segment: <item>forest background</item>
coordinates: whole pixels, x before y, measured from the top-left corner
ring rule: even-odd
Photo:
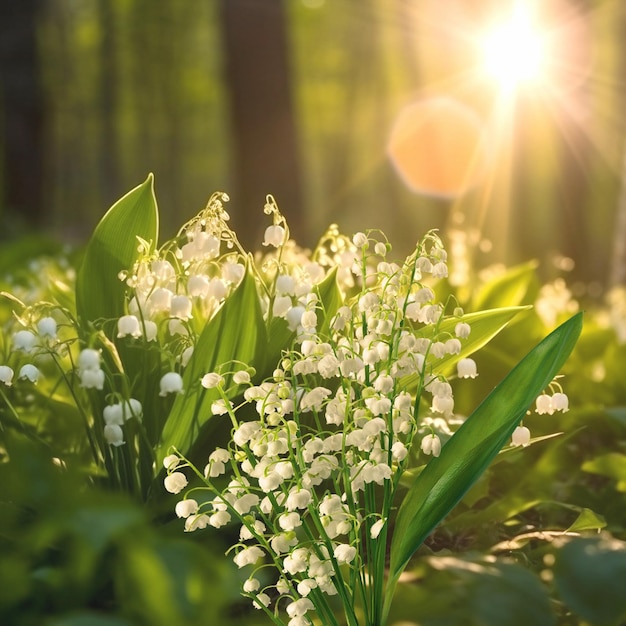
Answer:
[[[409,250],[418,235],[430,228],[463,227],[466,246],[476,250],[475,266],[538,259],[545,280],[568,271],[576,295],[597,296],[622,278],[619,215],[623,156],[624,56],[620,54],[626,7],[619,1],[540,2],[544,23],[558,35],[559,71],[547,84],[521,90],[503,105],[501,88],[481,72],[480,37],[503,3],[485,0],[408,2],[404,0],[228,0],[157,2],[146,0],[22,0],[0,6],[0,81],[2,121],[0,125],[0,238],[9,239],[33,226],[67,242],[82,243],[111,202],[154,172],[166,236],[201,208],[215,189],[229,192],[234,223],[244,243],[257,248],[261,235],[264,194],[273,193],[300,244],[312,246],[332,221],[347,233],[366,227],[383,229],[400,250]],[[467,194],[419,194],[407,186],[386,155],[391,129],[403,108],[419,99],[450,97],[478,120],[487,171]],[[456,157],[434,130],[414,151],[430,155],[444,171]]]

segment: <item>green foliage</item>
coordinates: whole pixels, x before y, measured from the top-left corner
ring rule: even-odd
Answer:
[[[166,623],[156,613],[157,608],[177,624],[194,624],[201,616],[216,615],[223,606],[198,591],[210,581],[217,585],[218,576],[210,551],[158,532],[150,522],[144,509],[122,497],[91,488],[86,490],[81,476],[56,463],[47,450],[16,436],[3,440],[10,461],[0,464],[1,497],[0,502],[0,545],[3,557],[0,561],[0,622],[14,626],[28,626],[42,623],[43,615],[49,623],[59,625],[149,625]],[[155,604],[154,590],[158,583],[172,591]]]
[[[202,427],[212,415],[211,404],[220,397],[216,390],[207,390],[200,386],[199,381],[205,373],[219,370],[222,364],[236,362],[247,364],[264,372],[265,351],[267,344],[267,336],[256,290],[255,281],[250,272],[246,272],[242,282],[227,300],[214,318],[209,321],[200,335],[191,360],[183,375],[184,393],[176,398],[165,424],[158,453],[159,462],[168,454],[171,448],[177,448],[183,455],[187,453],[198,436]]]
[[[428,535],[462,497],[483,472],[509,438],[531,404],[562,367],[573,348],[582,328],[582,315],[578,314],[547,337],[528,354],[507,376],[464,423],[442,450],[441,456],[431,461],[416,479],[399,509],[391,547],[390,578],[390,589],[394,588],[397,580],[410,558]]]
[[[475,553],[462,556],[433,556],[425,558],[409,575],[415,581],[399,585],[396,593],[398,602],[394,604],[391,615],[391,623],[402,620],[411,621],[418,612],[422,626],[526,626],[530,624],[541,626],[553,626],[556,622],[545,588],[538,577],[521,565],[503,558],[482,558]]]
[[[158,236],[158,212],[153,185],[153,176],[149,175],[145,182],[130,191],[113,205],[97,226],[87,246],[77,279],[76,290],[76,305],[79,318],[83,324],[100,319],[116,318],[124,314],[125,286],[119,277],[120,272],[126,271],[131,267],[138,256],[139,238],[156,247]]]
[[[567,544],[559,551],[554,570],[556,587],[560,596],[574,612],[584,619],[597,626],[616,626],[623,623],[626,618],[626,597],[624,593],[624,581],[626,577],[626,543],[605,537],[575,539]]]
[[[16,370],[36,356],[12,350],[12,336],[17,327],[33,329],[41,315],[56,314],[60,323],[58,363],[41,360],[42,379],[36,384],[15,380],[12,387],[1,386],[0,411],[0,623],[30,626],[44,622],[56,626],[103,626],[226,623],[239,581],[230,561],[221,557],[225,547],[208,536],[180,537],[181,521],[170,524],[173,503],[164,497],[159,477],[160,461],[172,445],[185,452],[196,448],[201,459],[219,442],[227,445],[231,422],[213,415],[212,404],[220,395],[199,385],[202,374],[222,368],[228,381],[235,360],[255,369],[254,384],[265,380],[297,336],[285,319],[267,313],[275,266],[264,274],[264,260],[237,252],[248,264],[243,278],[206,320],[197,311],[187,324],[190,339],[171,339],[165,320],[159,323],[157,343],[116,335],[115,321],[127,311],[135,291],[117,277],[156,248],[158,216],[150,177],[112,207],[94,233],[78,275],[75,306],[70,257],[31,262],[19,253],[36,245],[3,247],[0,262],[5,269],[20,265],[1,286],[19,299],[1,301],[0,363]],[[455,323],[466,320],[473,330],[458,353],[430,361],[449,377],[459,359],[476,354],[479,378],[455,382],[455,409],[466,415],[487,398],[444,445],[440,456],[424,465],[418,451],[412,450],[411,485],[399,510],[392,545],[390,586],[413,554],[405,579],[399,582],[389,620],[417,620],[426,626],[553,624],[620,624],[626,617],[617,584],[624,576],[626,412],[625,388],[626,348],[609,322],[617,309],[589,306],[579,342],[580,314],[545,339],[491,394],[497,380],[552,329],[572,314],[556,305],[553,319],[528,309],[543,293],[533,264],[526,264],[476,286],[471,297],[447,285],[448,295],[468,312],[440,323],[438,333],[453,336]],[[107,463],[91,451],[88,436],[103,432],[102,408],[119,397],[140,398],[145,416],[124,423],[127,446],[115,449],[100,441]],[[103,391],[81,389],[73,367],[79,350],[87,345],[100,347],[110,377]],[[316,284],[319,327],[324,334],[346,295],[335,266],[325,266],[325,278]],[[524,414],[562,364],[571,410],[563,415]],[[114,494],[106,473],[141,463],[139,504]],[[159,397],[159,377],[170,370],[183,373],[184,393],[175,397]],[[527,449],[507,447],[496,456],[521,418],[534,434]],[[182,348],[193,343],[195,352],[186,367],[179,360]],[[72,315],[78,309],[81,333],[72,335]],[[163,253],[183,276],[173,249]],[[262,622],[264,615],[251,609],[244,619]],[[415,389],[420,381],[415,377],[401,381]],[[229,396],[237,406],[244,387]],[[139,238],[152,246],[139,253]],[[241,410],[236,417],[244,421],[250,416]]]

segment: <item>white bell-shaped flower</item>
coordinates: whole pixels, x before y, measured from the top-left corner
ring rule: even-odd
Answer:
[[[530,445],[530,432],[528,428],[524,426],[518,426],[514,431],[512,435],[512,445],[525,447]]]
[[[438,436],[434,434],[428,434],[422,439],[421,446],[422,451],[426,454],[431,454],[435,457],[439,457],[441,450],[441,442]]]
[[[569,410],[569,402],[568,398],[566,394],[561,392],[558,392],[552,395],[552,406],[555,411],[559,411],[566,412]]]
[[[37,338],[31,331],[25,330],[20,330],[15,333],[13,337],[13,348],[27,353],[31,352],[35,346],[37,342]]]
[[[285,240],[286,232],[282,226],[278,225],[271,225],[265,230],[263,245],[266,246],[272,246],[277,248],[283,244]]]
[[[56,339],[57,335],[57,324],[55,319],[50,316],[40,319],[37,325],[38,333],[41,338]]]
[[[554,412],[554,408],[552,402],[552,397],[547,394],[543,394],[538,396],[536,400],[536,412],[539,414],[548,414],[552,415]]]
[[[81,386],[86,389],[95,389],[102,390],[104,386],[105,374],[102,369],[86,369],[80,373]]]
[[[14,373],[13,369],[3,364],[0,368],[0,382],[7,386],[11,386]]]
[[[105,441],[109,444],[116,447],[120,446],[124,444],[123,433],[121,426],[117,424],[107,424],[104,428],[104,433]]]
[[[198,502],[193,499],[185,499],[178,502],[175,507],[175,511],[176,515],[180,518],[186,518],[197,513],[199,508]]]
[[[175,372],[168,372],[160,379],[160,396],[165,396],[172,393],[178,394],[183,393],[183,381],[181,375]]]
[[[117,337],[120,338],[128,336],[134,337],[136,338],[142,335],[140,324],[138,318],[134,315],[124,315],[118,319],[118,325],[117,323],[118,330]]]
[[[170,310],[170,316],[184,320],[192,319],[192,300],[187,296],[181,295],[172,296]]]
[[[78,360],[78,366],[81,371],[90,370],[100,370],[100,355],[99,351],[92,349],[84,349],[79,353]]]
[[[475,378],[478,376],[476,364],[474,360],[470,358],[462,358],[457,364],[457,371],[459,378]]]
[[[40,371],[35,365],[31,364],[26,364],[21,367],[18,378],[22,379],[26,379],[33,383],[37,383],[40,377]]]
[[[187,486],[188,482],[186,476],[181,472],[175,471],[167,476],[164,480],[164,485],[166,490],[171,493],[176,494],[183,490]]]

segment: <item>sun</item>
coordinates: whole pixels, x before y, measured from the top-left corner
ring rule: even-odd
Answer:
[[[511,12],[504,20],[496,23],[487,31],[482,40],[483,61],[484,71],[504,88],[514,89],[523,84],[535,82],[541,78],[545,60],[544,39],[540,30],[534,22],[530,11],[527,5],[520,3],[516,3]]]

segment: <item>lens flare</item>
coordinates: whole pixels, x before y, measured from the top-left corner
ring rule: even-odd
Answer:
[[[521,84],[537,80],[541,77],[545,57],[544,44],[542,34],[534,23],[528,7],[522,4],[516,4],[508,18],[494,25],[486,34],[483,41],[483,61],[486,72],[504,87],[515,88]]]

